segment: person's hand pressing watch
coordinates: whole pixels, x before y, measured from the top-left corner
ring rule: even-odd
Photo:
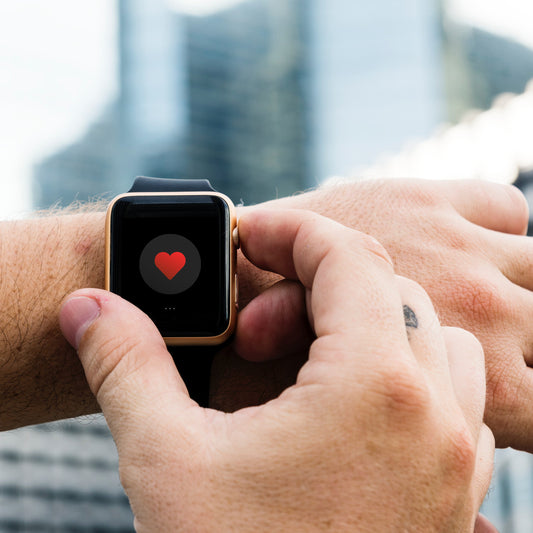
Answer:
[[[311,213],[300,211],[260,211],[242,216],[239,227],[242,250],[255,266],[279,273],[287,280],[269,289],[243,310],[240,317],[250,330],[242,337],[238,326],[235,341],[243,352],[255,332],[284,313],[291,328],[279,328],[280,339],[291,337],[291,329],[311,329],[314,339],[295,383],[274,400],[228,414],[200,407],[191,399],[159,333],[147,316],[118,296],[98,289],[83,289],[68,296],[60,311],[60,324],[67,339],[77,350],[89,383],[107,419],[119,452],[121,478],[133,509],[137,531],[424,531],[472,531],[491,477],[494,446],[492,433],[483,422],[485,395],[484,359],[481,347],[472,335],[460,329],[441,327],[427,294],[416,283],[395,275],[388,254],[374,239]]]

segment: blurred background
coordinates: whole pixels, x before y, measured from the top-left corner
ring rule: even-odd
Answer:
[[[301,191],[336,177],[407,176],[450,179],[468,177],[518,183],[533,200],[533,85],[527,83],[533,76],[533,5],[530,0],[283,0],[56,0],[20,0],[0,3],[0,218],[20,217],[36,209],[111,196],[128,189],[135,174],[169,177],[206,177],[235,201],[249,204]],[[98,418],[66,421],[0,434],[0,531],[112,532],[132,531],[131,514],[116,475],[116,454],[103,420]],[[531,532],[533,521],[533,462],[529,455],[506,450],[498,453],[495,478],[483,510],[504,533]]]

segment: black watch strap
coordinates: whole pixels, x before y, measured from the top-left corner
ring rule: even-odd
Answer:
[[[209,402],[209,396],[211,369],[214,356],[222,346],[166,346],[172,356],[191,397],[203,407],[207,407]],[[183,192],[206,191],[215,191],[207,179],[173,179],[146,177],[142,176],[136,178],[129,192]]]
[[[133,185],[128,192],[183,192],[206,191],[215,191],[207,179],[177,179],[159,178],[139,176],[135,178]]]
[[[203,407],[208,407],[209,403],[209,398],[211,371],[213,360],[215,355],[222,346],[167,346],[168,351],[172,356],[176,366],[188,390],[190,397]]]

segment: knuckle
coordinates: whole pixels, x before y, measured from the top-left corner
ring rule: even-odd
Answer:
[[[444,328],[444,333],[447,337],[451,337],[459,343],[468,350],[469,356],[476,356],[472,354],[476,354],[482,358],[483,358],[484,351],[481,343],[477,337],[472,333],[465,329],[458,327],[449,326]]]
[[[425,413],[429,407],[431,400],[431,396],[429,388],[421,370],[413,365],[405,364],[401,365],[389,365],[388,368],[381,373],[381,390],[386,409],[402,418],[406,415],[415,415]]]
[[[314,241],[321,238],[329,244],[329,248],[333,250],[344,251],[352,249],[356,249],[363,250],[372,254],[392,265],[392,261],[388,253],[382,244],[372,236],[323,217],[311,212],[307,213],[299,231],[306,241],[310,239]],[[331,239],[331,231],[334,226],[336,232],[340,232],[341,238]],[[333,225],[333,226],[326,226],[325,221]]]
[[[513,208],[513,216],[519,225],[521,225],[524,230],[526,229],[529,221],[529,208],[527,200],[523,193],[516,186],[508,184],[503,184],[504,189],[510,198]]]
[[[449,224],[441,234],[443,246],[445,246],[447,250],[452,250],[457,253],[464,252],[470,254],[475,248],[475,242],[473,241],[471,233],[465,231],[465,227],[455,222]]]
[[[414,301],[423,302],[432,306],[431,299],[426,290],[417,282],[409,278],[401,276],[397,276],[398,281],[402,289],[404,294],[409,295]]]
[[[462,314],[467,318],[466,323],[473,324],[487,324],[501,321],[502,316],[508,315],[511,311],[510,307],[513,303],[506,300],[502,293],[494,283],[480,276],[473,276],[471,275],[455,281],[451,289],[451,297],[449,301],[456,311]]]
[[[325,226],[324,219],[316,215],[304,221],[299,230],[299,234],[302,238],[302,242],[306,243],[311,242],[315,243],[319,242],[324,252],[324,256],[327,254],[333,254],[336,258],[341,258],[353,253],[362,254],[373,262],[386,267],[388,271],[393,271],[393,262],[388,252],[382,244],[372,236],[357,230],[342,225],[333,221],[329,221],[335,226]]]
[[[505,357],[491,360],[487,358],[486,373],[486,405],[485,414],[486,420],[492,429],[496,431],[498,440],[498,446],[509,445],[510,440],[520,433],[526,434],[528,432],[522,428],[522,424],[527,427],[529,406],[533,397],[531,390],[531,383],[527,378],[528,374],[522,373],[521,367],[509,363],[523,359],[522,349],[518,347],[502,346],[499,351]]]
[[[434,208],[446,205],[445,199],[439,190],[425,180],[412,179],[394,181],[393,186],[396,186],[396,193],[399,200],[405,205],[428,208]]]
[[[345,256],[346,253],[354,253],[363,254],[375,264],[379,264],[382,268],[384,266],[389,271],[393,271],[393,263],[389,254],[383,245],[373,237],[365,233],[347,227],[343,228],[344,234],[342,239],[337,239],[330,243],[330,251],[337,256]]]
[[[449,431],[446,459],[447,460],[449,473],[463,479],[471,479],[476,465],[477,444],[470,430],[465,421],[462,423],[458,423]]]
[[[332,239],[331,233],[334,222],[313,212],[307,211],[302,211],[297,214],[300,218],[294,245],[295,250],[306,252],[313,247],[317,247],[323,254],[336,243],[339,242],[337,238]]]
[[[313,241],[322,233],[327,232],[328,226],[333,221],[326,217],[312,211],[306,210],[299,210],[297,213],[299,223],[298,230],[298,235],[304,242]]]
[[[507,408],[511,412],[515,403],[516,392],[514,388],[513,380],[509,379],[507,367],[503,365],[491,364],[487,371],[486,390],[486,410],[488,416],[503,415],[504,420],[507,414]]]
[[[354,238],[359,246],[367,253],[373,257],[377,257],[380,262],[384,260],[388,267],[392,267],[393,263],[387,251],[381,243],[373,237],[367,234],[352,230],[352,233],[355,233]]]

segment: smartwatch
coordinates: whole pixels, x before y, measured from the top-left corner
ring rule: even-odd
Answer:
[[[235,208],[230,199],[212,188],[208,180],[187,180],[137,177],[128,193],[122,194],[113,199],[108,207],[106,219],[106,245],[105,288],[133,303],[152,319],[165,341],[192,398],[206,407],[209,397],[209,381],[213,356],[231,337],[235,329],[237,310],[237,281],[235,273],[237,240]]]

